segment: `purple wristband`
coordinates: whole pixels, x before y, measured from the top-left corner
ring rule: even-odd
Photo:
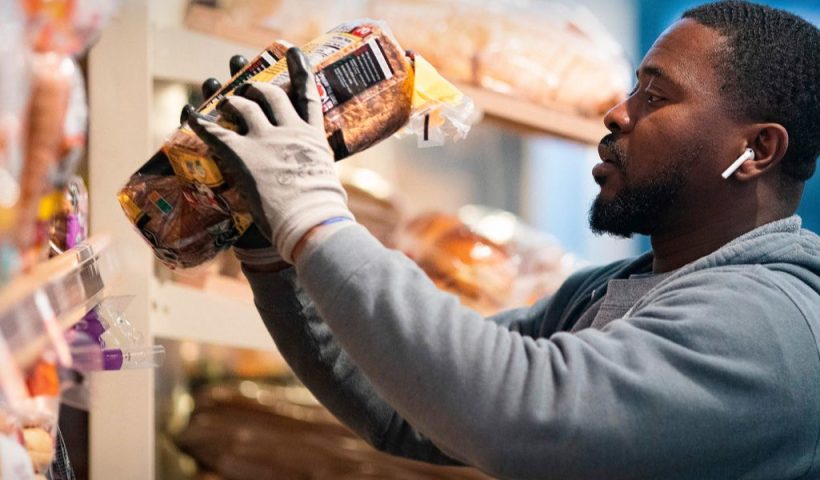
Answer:
[[[336,217],[332,217],[318,224],[318,226],[322,226],[329,225],[337,223],[344,221],[353,221],[351,218],[342,216],[338,216]]]

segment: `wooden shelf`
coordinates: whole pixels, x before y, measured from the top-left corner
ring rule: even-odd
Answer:
[[[474,86],[463,84],[457,84],[458,88],[466,95],[470,96],[487,117],[499,121],[537,133],[548,134],[588,144],[597,145],[603,136],[607,133],[602,118],[595,118],[585,117],[567,112],[548,108],[520,99]]]
[[[228,74],[228,61],[232,55],[241,54],[249,58],[255,57],[263,47],[255,49],[244,44],[182,28],[166,28],[155,31],[153,43],[154,78],[159,80],[174,81],[197,85],[210,76],[225,80]],[[596,146],[606,132],[601,118],[589,118],[562,111],[551,109],[506,95],[459,83],[459,88],[474,101],[487,118],[535,133],[552,135]]]

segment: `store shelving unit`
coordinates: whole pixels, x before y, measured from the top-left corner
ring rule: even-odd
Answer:
[[[458,88],[464,93],[472,98],[488,119],[528,131],[539,133],[547,133],[554,136],[592,145],[597,145],[602,137],[607,133],[602,119],[585,117],[559,110],[550,109],[506,95],[464,84],[457,84]]]
[[[109,241],[107,237],[96,237],[49,260],[39,264],[26,274],[17,278],[0,291],[0,333],[11,357],[22,370],[27,369],[40,357],[43,351],[51,342],[51,335],[59,335],[81,320],[84,314],[100,300],[113,276],[114,260],[108,251]]]
[[[229,16],[213,8],[194,5],[185,22],[190,29],[179,27],[157,31],[158,45],[175,45],[174,50],[155,49],[156,74],[161,78],[196,83],[224,69],[224,60],[237,52],[252,58],[265,46],[265,30],[257,27],[250,29],[235,24]],[[459,88],[473,99],[486,116],[511,126],[552,135],[580,142],[597,144],[606,131],[601,119],[585,117],[563,110],[546,108],[527,101],[467,84],[458,84]],[[211,58],[216,64],[204,62],[193,68],[175,61],[181,53],[179,47],[189,52],[210,51],[218,53]],[[207,32],[217,32],[221,38],[206,34]],[[248,47],[255,43],[260,43],[255,47]],[[226,40],[222,38],[236,39],[237,41]]]
[[[90,227],[92,232],[103,231],[110,233],[113,241],[122,252],[120,266],[122,280],[118,292],[134,295],[135,299],[126,312],[133,327],[150,339],[149,309],[150,285],[153,276],[153,259],[122,214],[116,201],[116,191],[130,172],[144,161],[150,149],[151,102],[153,90],[149,75],[150,69],[149,52],[152,44],[149,32],[149,5],[144,1],[125,1],[89,54],[87,78],[89,90],[89,161]],[[91,407],[89,433],[90,477],[95,480],[120,479],[154,479],[154,373],[152,369],[93,373],[90,378]]]
[[[186,338],[200,341],[253,348],[268,347],[270,343],[251,303],[233,298],[226,298],[213,291],[209,292],[170,282],[156,283],[153,310],[157,320],[151,325],[156,335],[171,338]],[[226,69],[225,60],[238,53],[252,59],[259,51],[244,44],[233,42],[181,27],[156,28],[153,37],[155,46],[152,50],[152,78],[157,81],[176,82],[197,85],[205,78],[218,75]],[[458,85],[463,92],[471,97],[487,119],[529,131],[548,134],[592,145],[596,145],[605,132],[603,121],[549,109],[501,94],[466,85]],[[207,319],[191,320],[189,316],[204,311],[203,305],[208,305],[207,312],[216,312]],[[237,322],[227,328],[220,313],[227,314]],[[247,298],[252,298],[248,291]]]
[[[180,27],[171,27],[157,30],[155,37],[158,48],[154,49],[154,77],[158,79],[198,84],[204,79],[217,74],[225,70],[225,60],[235,54],[242,54],[251,59],[261,50],[251,48],[244,44],[229,41]],[[603,122],[600,118],[585,117],[560,110],[551,109],[499,93],[464,84],[457,84],[458,88],[473,99],[486,118],[526,130],[544,133],[588,144],[597,144],[606,132]],[[203,51],[213,53],[195,64],[180,62],[181,58],[199,58]],[[162,46],[174,46],[169,49]]]
[[[197,85],[206,77],[224,75],[229,57],[237,53],[252,57],[260,50],[182,28],[186,1],[130,0],[126,2],[89,55],[90,153],[91,228],[104,227],[122,251],[122,291],[136,296],[128,313],[132,325],[150,338],[168,338],[271,351],[275,348],[251,302],[248,287],[230,287],[236,294],[228,295],[217,285],[205,290],[167,280],[155,263],[150,251],[128,223],[115,199],[118,188],[158,147],[154,132],[157,121],[153,107],[158,83],[179,82]],[[149,480],[155,477],[154,446],[154,373],[151,369],[119,372],[115,375],[95,374],[92,379],[92,410],[90,422],[91,479]],[[485,113],[485,117],[528,130],[571,139],[589,145],[596,144],[606,130],[599,119],[587,119],[539,107],[498,94],[467,86],[461,86]]]
[[[249,287],[237,280],[215,278],[218,283],[235,283],[227,287],[233,292],[240,291],[239,295],[228,294],[217,286],[202,289],[171,281],[157,282],[153,291],[152,304],[152,326],[154,336],[175,339],[183,339],[232,347],[271,351],[273,347],[272,341],[253,304],[252,297]]]

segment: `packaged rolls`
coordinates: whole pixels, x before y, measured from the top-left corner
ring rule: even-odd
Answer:
[[[302,47],[313,68],[322,103],[328,141],[337,160],[361,151],[399,131],[415,116],[427,116],[439,113],[428,125],[443,127],[464,135],[469,128],[465,124],[472,110],[472,103],[442,78],[429,73],[433,69],[425,68],[423,81],[416,78],[416,65],[424,60],[406,55],[382,22],[361,20],[341,25]],[[214,154],[185,124],[174,132],[157,153],[130,178],[119,194],[119,200],[129,218],[163,261],[171,267],[190,267],[204,262],[234,243],[250,226],[251,218],[241,196],[219,169]],[[289,90],[290,81],[284,56],[289,44],[276,41],[234,77],[215,95],[197,109],[200,113],[229,128],[236,128],[214,108],[221,98],[231,95],[236,87],[247,81],[270,83]],[[182,216],[175,212],[176,208],[208,212],[202,215]],[[165,212],[157,210],[156,196],[162,197],[168,205]],[[439,98],[432,102],[426,92],[438,92]],[[164,180],[172,176],[178,181]]]

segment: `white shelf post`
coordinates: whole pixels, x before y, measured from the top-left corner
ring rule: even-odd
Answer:
[[[120,255],[121,273],[117,290],[136,296],[127,313],[131,322],[148,338],[152,338],[149,319],[150,299],[150,281],[153,265],[151,253],[127,221],[116,199],[116,192],[132,172],[147,159],[150,153],[151,110],[153,87],[150,75],[152,41],[148,5],[145,0],[125,0],[98,42],[90,52],[88,73],[90,114],[89,151],[91,230],[109,232]],[[90,475],[92,480],[152,480],[155,476],[154,371],[150,369],[97,373],[91,376],[90,447]]]

